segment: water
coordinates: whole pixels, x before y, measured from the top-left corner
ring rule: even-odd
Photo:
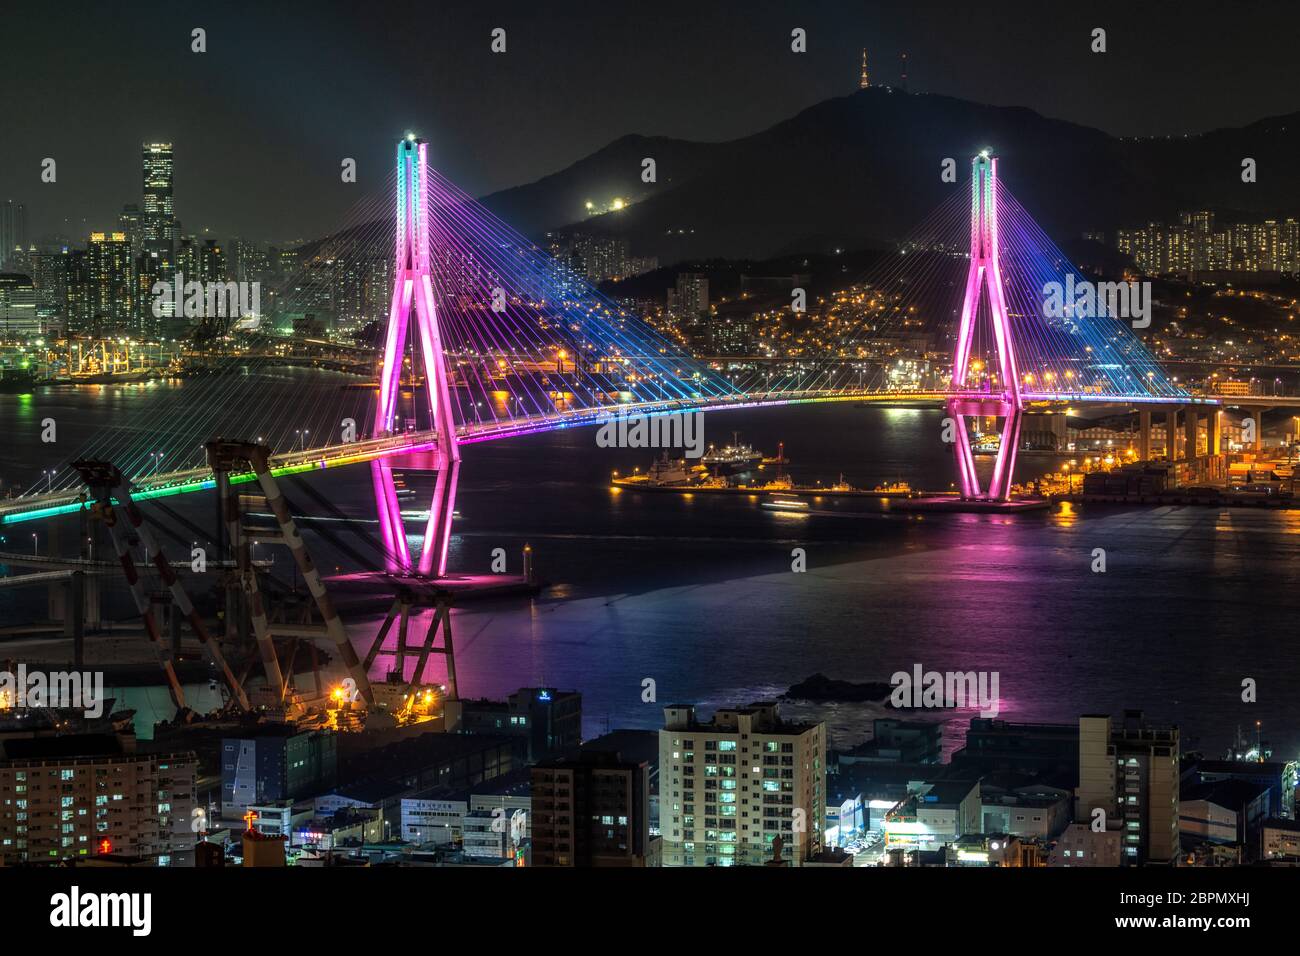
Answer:
[[[582,691],[587,735],[613,727],[659,727],[664,703],[690,700],[704,709],[772,697],[816,671],[847,680],[882,680],[919,662],[926,670],[998,671],[1002,716],[1010,720],[1075,722],[1080,714],[1142,708],[1155,720],[1180,724],[1186,748],[1219,754],[1236,733],[1259,719],[1278,756],[1290,759],[1300,745],[1300,705],[1292,691],[1300,666],[1294,639],[1300,514],[1252,509],[1079,507],[1013,517],[961,515],[904,516],[865,500],[820,505],[835,515],[788,515],[763,510],[749,497],[639,493],[610,488],[609,474],[649,464],[651,452],[597,448],[590,427],[466,446],[451,566],[464,571],[485,571],[493,548],[504,548],[513,571],[527,542],[549,587],[536,599],[470,604],[454,614],[458,674],[462,696],[500,697],[523,686],[543,684]],[[729,443],[732,430],[771,455],[783,440],[796,480],[834,482],[841,474],[858,488],[900,479],[928,489],[947,488],[952,479],[938,411],[811,405],[707,414],[706,440]],[[315,486],[351,515],[372,518],[368,468],[358,467],[314,475]],[[826,717],[838,742],[861,739],[878,707],[815,708],[791,702],[787,711]],[[44,614],[34,595],[0,589],[0,620],[11,624]],[[0,451],[0,474],[27,467],[39,451],[18,442]],[[212,523],[212,500],[197,497],[166,502],[196,522]],[[378,615],[348,620],[355,643],[364,653],[378,625]],[[322,568],[349,568],[350,558],[308,538]],[[791,549],[806,549],[808,572],[791,573]],[[1258,704],[1240,702],[1245,678],[1258,681]],[[948,751],[959,739],[969,712],[950,722]],[[1021,461],[1020,478],[1053,465],[1039,459]],[[653,679],[658,703],[642,703],[643,680]],[[1097,547],[1106,550],[1106,573],[1091,572]],[[131,409],[126,393],[111,402],[115,415]],[[130,608],[118,593],[115,614],[126,620]],[[93,422],[97,407],[89,403],[80,412]],[[426,676],[441,679],[436,660]]]

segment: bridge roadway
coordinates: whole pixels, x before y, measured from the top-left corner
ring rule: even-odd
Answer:
[[[704,400],[692,398],[615,404],[493,421],[462,424],[458,429],[459,443],[468,444],[563,428],[595,424],[616,414],[660,416],[683,412],[710,411],[810,403],[863,402],[942,408],[948,400],[996,401],[1003,397],[997,393],[969,391],[898,391],[789,390],[720,396]],[[389,436],[278,453],[271,457],[272,473],[278,477],[432,450],[438,440],[434,430],[420,430]],[[1095,404],[1194,405],[1248,404],[1257,400],[1232,397],[1117,397],[1093,393],[1021,392],[1023,402],[1043,409],[1085,403]],[[84,506],[85,496],[82,490],[63,489],[0,500],[0,526],[33,521],[77,511]],[[165,497],[216,488],[211,469],[204,467],[133,477],[132,484],[136,499]],[[232,475],[232,485],[255,481],[253,473]],[[1275,398],[1266,401],[1269,408],[1286,402]]]

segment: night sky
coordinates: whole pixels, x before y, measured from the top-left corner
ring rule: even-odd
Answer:
[[[910,52],[909,88],[1033,110],[1122,135],[1176,134],[1235,125],[1300,109],[1295,57],[1300,4],[975,2],[798,2],[638,0],[366,3],[124,2],[11,4],[0,22],[0,196],[28,204],[33,240],[57,229],[75,237],[113,225],[122,203],[140,201],[139,143],[144,140],[173,141],[176,152],[176,211],[186,232],[281,241],[327,233],[366,189],[378,189],[389,170],[394,139],[410,128],[431,141],[431,159],[470,192],[480,195],[557,171],[627,132],[720,141],[760,130],[816,102],[855,90],[861,46],[868,47],[874,83],[898,83],[900,50]],[[1107,27],[1109,53],[1092,55],[1089,34],[1093,26]],[[508,30],[508,53],[491,55],[489,32],[498,25]],[[39,182],[40,161],[48,155],[58,160],[58,183]],[[341,158],[358,159],[359,184],[339,182]],[[790,29],[808,30],[809,53],[790,53]],[[191,53],[190,29],[207,29],[208,53]]]

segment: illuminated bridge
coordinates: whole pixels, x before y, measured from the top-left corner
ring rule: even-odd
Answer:
[[[114,461],[132,480],[136,498],[147,499],[214,488],[214,475],[203,458],[202,443],[215,436],[243,438],[272,448],[272,474],[283,475],[369,462],[380,528],[391,571],[443,575],[463,445],[600,422],[615,414],[669,415],[689,411],[843,401],[909,403],[946,408],[957,426],[953,443],[956,474],[964,497],[1001,500],[1008,496],[1024,411],[1089,403],[1194,409],[1218,400],[1193,396],[1168,377],[1125,319],[1106,303],[1067,302],[1056,314],[1043,308],[1046,288],[1084,286],[1084,279],[997,179],[997,160],[985,153],[973,158],[969,197],[957,190],[861,285],[866,291],[853,318],[840,322],[833,344],[787,352],[772,341],[765,361],[694,358],[670,325],[657,326],[603,296],[567,264],[517,233],[429,166],[426,143],[411,137],[399,142],[390,198],[359,203],[337,234],[308,250],[293,289],[305,312],[349,268],[357,288],[388,297],[377,383],[270,398],[239,356],[214,361],[216,372],[159,401],[157,413],[127,421],[84,444],[28,494],[0,503],[0,524],[31,521],[84,508],[84,490],[70,461],[91,458]],[[411,555],[394,487],[394,467],[437,472],[419,559]],[[899,381],[902,352],[891,344],[922,328],[951,343],[951,361],[929,370],[926,381]],[[975,471],[970,428],[994,421],[1002,439],[992,475],[985,483]],[[818,335],[818,318],[792,309],[785,321],[806,337]]]

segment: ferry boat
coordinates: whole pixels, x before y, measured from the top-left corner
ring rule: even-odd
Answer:
[[[700,461],[707,466],[743,470],[763,461],[763,454],[748,444],[739,444],[739,432],[733,432],[733,443],[719,449],[711,444]]]

